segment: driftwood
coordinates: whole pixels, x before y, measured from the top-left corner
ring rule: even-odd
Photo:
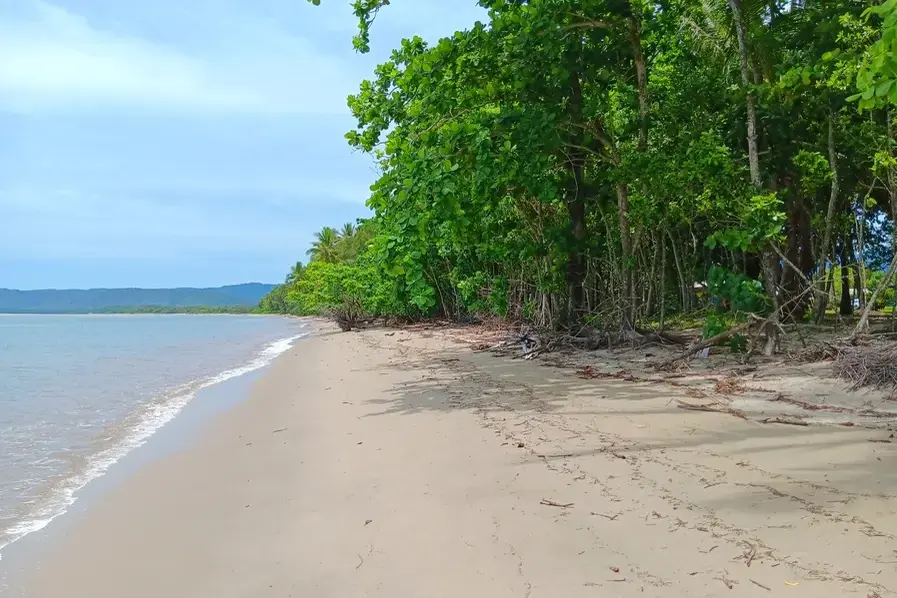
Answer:
[[[565,509],[573,507],[575,503],[559,503],[549,499],[542,499],[540,503],[541,505],[555,507]]]
[[[671,344],[684,346],[689,344],[690,339],[682,335],[676,334],[660,330],[654,331],[638,330],[637,328],[636,333],[640,335],[639,344],[641,345],[655,343],[653,344],[666,345]]]
[[[701,405],[682,401],[677,399],[677,407],[684,410],[717,413],[724,413],[732,415],[744,420],[748,419],[744,412],[738,409],[735,409],[721,403],[716,403],[709,405]]]
[[[780,334],[785,334],[783,327],[776,321],[758,316],[752,313],[747,313],[748,321],[720,333],[712,337],[693,344],[684,352],[655,366],[658,369],[665,369],[677,362],[682,361],[703,350],[728,340],[737,334],[749,332],[752,327],[756,327],[756,331],[751,340],[749,352],[751,352],[757,338],[761,332],[766,332],[767,337],[776,337]]]
[[[753,322],[749,322],[729,329],[714,336],[696,343],[689,347],[685,352],[680,354],[657,365],[657,369],[664,369],[675,363],[686,359],[706,348],[716,345],[729,339],[736,334],[747,331]]]
[[[762,423],[774,423],[801,426],[805,427],[809,425],[807,422],[802,420],[779,417],[774,417],[772,418],[766,418],[759,421]]]

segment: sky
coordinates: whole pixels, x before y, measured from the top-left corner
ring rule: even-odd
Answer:
[[[296,260],[304,257],[313,232],[327,225],[336,227],[369,214],[364,204],[376,175],[372,158],[349,148],[342,136],[355,125],[345,100],[403,38],[417,34],[432,42],[484,17],[474,0],[396,0],[380,12],[374,25],[370,55],[355,54],[351,40],[357,26],[348,0],[324,0],[318,8],[303,0],[155,0],[146,3],[117,0],[0,0],[0,288],[55,288],[211,286],[251,281],[278,282]]]

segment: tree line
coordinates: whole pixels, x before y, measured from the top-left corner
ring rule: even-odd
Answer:
[[[897,208],[897,83],[897,62],[890,52],[897,36],[897,0],[880,4],[853,0],[481,0],[488,18],[431,45],[416,37],[405,40],[348,101],[358,126],[346,135],[348,144],[371,154],[380,170],[367,201],[374,216],[340,232],[327,228],[319,233],[306,268],[298,265],[261,305],[270,312],[319,313],[348,308],[357,315],[465,318],[492,315],[549,327],[591,326],[628,334],[648,325],[663,328],[675,315],[703,310],[706,335],[758,315],[766,320],[765,353],[775,352],[782,323],[823,320],[834,311],[846,317],[861,309],[857,333],[867,328],[870,311],[893,305]],[[373,18],[388,0],[355,0],[360,29],[354,47],[366,52]]]

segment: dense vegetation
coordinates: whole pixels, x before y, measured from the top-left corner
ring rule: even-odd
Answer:
[[[348,101],[358,126],[346,135],[350,145],[372,154],[381,171],[367,202],[374,215],[354,229],[320,231],[307,267],[297,264],[286,281],[261,302],[265,310],[296,313],[346,312],[356,315],[469,317],[491,315],[552,327],[586,324],[627,334],[647,325],[663,327],[672,315],[703,310],[708,335],[754,313],[765,321],[766,353],[775,351],[781,323],[823,319],[827,311],[851,316],[855,305],[879,308],[894,302],[894,223],[897,216],[897,146],[895,138],[897,0],[879,4],[856,0],[480,0],[489,18],[430,46],[418,38],[406,39]],[[369,26],[387,0],[355,0],[361,27],[354,46],[366,52]]]
[[[256,307],[260,299],[273,289],[273,285],[253,283],[211,288],[140,289],[136,288],[71,290],[50,289],[24,291],[20,290],[0,289],[0,313],[228,313],[246,313]]]

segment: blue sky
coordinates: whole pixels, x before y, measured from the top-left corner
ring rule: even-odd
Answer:
[[[302,0],[154,0],[148,3],[119,0],[0,0],[0,287],[25,288],[123,286],[207,286],[248,281],[279,281],[293,261],[303,256],[314,231],[367,215],[364,203],[375,174],[370,157],[352,152],[342,137],[354,124],[344,101],[403,38],[415,34],[434,41],[483,17],[474,0],[396,0],[376,18],[370,55],[355,55],[350,42],[356,25],[348,0],[326,0],[317,8]]]

